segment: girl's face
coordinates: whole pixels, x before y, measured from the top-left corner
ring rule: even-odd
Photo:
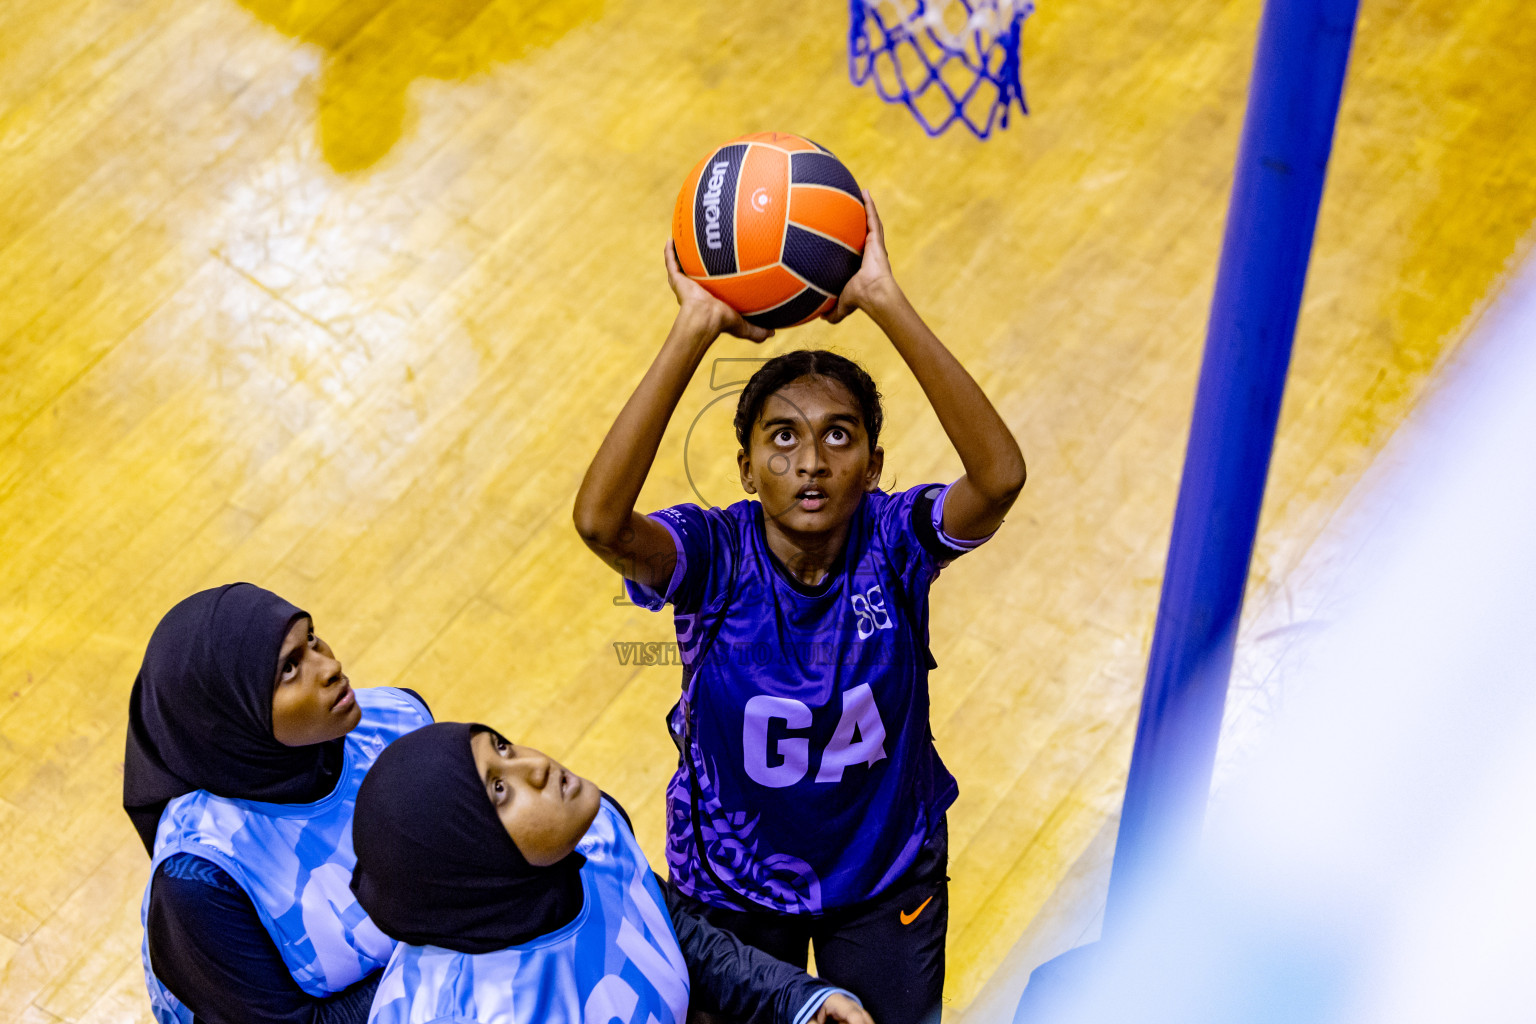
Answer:
[[[863,494],[877,489],[883,465],[883,450],[877,447],[871,452],[860,409],[849,391],[838,381],[818,376],[806,376],[785,385],[766,399],[750,436],[750,447],[738,453],[742,487],[749,493],[759,494],[766,515],[787,533],[816,534],[839,527],[852,519]]]
[[[285,746],[303,746],[330,741],[344,736],[359,723],[361,712],[346,675],[328,645],[314,634],[311,619],[302,616],[292,624],[281,646],[273,694],[272,712],[273,736]]]
[[[496,734],[482,731],[472,735],[471,746],[479,775],[500,821],[525,859],[532,865],[542,867],[554,864],[570,854],[592,823],[599,809],[600,793],[597,786],[567,770],[546,755],[531,748],[510,743]]]

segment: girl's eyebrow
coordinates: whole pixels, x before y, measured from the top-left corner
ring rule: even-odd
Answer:
[[[489,795],[491,795],[494,803],[494,796],[491,792],[491,787],[494,782],[501,777],[498,764],[492,763],[486,766],[485,775],[482,781]],[[491,740],[492,751],[500,756],[496,748],[499,743],[505,743],[510,751],[515,751],[515,746],[512,741],[491,730],[488,734]]]
[[[304,635],[296,642],[291,645],[285,644],[279,652],[279,664],[284,664],[288,661],[307,644],[309,636],[313,635],[314,631],[313,621],[309,619],[309,624]]]
[[[287,646],[280,652],[279,663],[280,668],[285,667],[289,664],[297,660],[296,656],[302,651],[307,641],[307,635],[305,640],[291,646]]]
[[[783,426],[793,427],[806,421],[809,417],[801,417],[797,419],[786,417],[776,417],[770,420],[762,421],[762,428],[770,431]],[[855,425],[860,425],[862,421],[858,414],[846,412],[834,412],[824,416],[824,422],[828,423],[843,421]]]

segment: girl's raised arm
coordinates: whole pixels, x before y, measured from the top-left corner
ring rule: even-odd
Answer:
[[[943,509],[945,533],[957,539],[982,539],[997,529],[1025,483],[1025,462],[1015,439],[978,384],[921,319],[893,278],[884,243],[883,226],[867,189],[864,196],[869,231],[861,268],[843,291],[835,308],[825,316],[834,324],[860,308],[884,331],[917,379],[962,462],[966,473],[949,490]]]
[[[675,567],[676,551],[669,531],[634,508],[670,418],[686,386],[712,343],[723,332],[759,343],[774,333],[752,325],[681,272],[670,239],[664,249],[668,279],[681,308],[653,364],[617,417],[589,467],[576,497],[573,514],[576,530],[591,549],[625,577],[658,590],[666,588]]]

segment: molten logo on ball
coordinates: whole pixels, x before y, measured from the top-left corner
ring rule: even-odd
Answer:
[[[773,329],[802,323],[833,310],[839,294],[860,266],[867,228],[862,192],[849,170],[825,148],[801,137],[785,133],[765,132],[744,136],[717,147],[696,164],[683,182],[673,209],[673,242],[681,271],[757,326]]]
[[[721,248],[720,211],[720,199],[725,177],[730,165],[727,161],[718,161],[713,164],[702,201],[704,210],[706,243],[712,250]]]

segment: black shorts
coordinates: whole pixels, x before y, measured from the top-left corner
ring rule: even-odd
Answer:
[[[804,970],[808,961],[808,948],[814,946],[818,976],[855,994],[878,1024],[935,1024],[940,1020],[948,914],[947,819],[942,819],[920,851],[917,862],[889,889],[871,901],[817,915],[784,914],[716,908],[679,894],[696,914],[746,943]],[[725,1024],[729,1020],[696,998],[689,1015],[689,1024]]]

